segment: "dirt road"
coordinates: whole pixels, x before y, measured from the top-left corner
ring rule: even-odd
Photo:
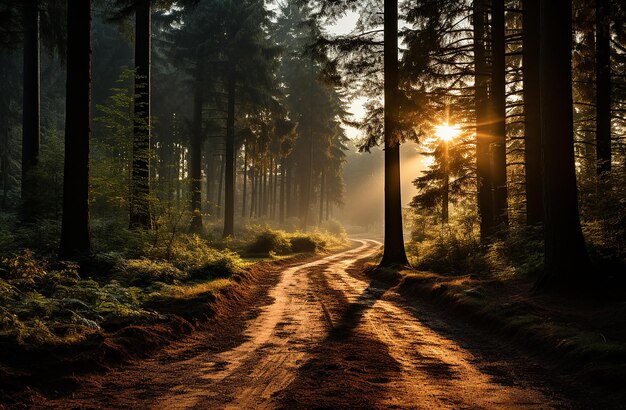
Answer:
[[[73,396],[39,402],[40,408],[152,408],[156,409],[327,408],[571,408],[576,406],[560,395],[548,379],[548,370],[504,343],[495,341],[466,325],[443,319],[433,307],[409,304],[379,283],[371,283],[359,274],[357,262],[379,251],[380,243],[370,240],[360,240],[351,250],[287,269],[262,283],[265,292],[255,302],[257,310],[246,309],[248,316],[235,316],[218,329],[197,334],[165,350],[155,357],[137,362],[109,374],[90,378]]]

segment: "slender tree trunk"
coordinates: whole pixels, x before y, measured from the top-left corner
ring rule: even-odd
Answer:
[[[288,158],[286,161],[288,165],[286,169],[286,192],[285,205],[286,217],[289,218],[293,216],[293,197],[292,193],[293,185],[293,166],[292,168],[291,163]]]
[[[278,160],[274,161],[274,179],[273,183],[272,202],[272,219],[276,219],[277,197],[278,197],[277,192],[278,194]]]
[[[65,155],[63,189],[63,213],[59,256],[59,260],[77,260],[88,256],[91,251],[89,212],[89,147],[90,137],[91,79],[91,0],[68,1],[67,16],[67,72],[65,146]]]
[[[326,186],[326,176],[324,170],[322,170],[320,180],[320,202],[319,213],[318,226],[321,226],[323,224],[324,206],[324,197]]]
[[[206,156],[206,170],[207,176],[206,197],[206,201],[208,205],[208,214],[213,217],[214,213],[214,205],[213,207],[214,193],[213,191],[214,187],[214,182],[215,174],[214,170],[215,166],[212,153],[208,153]]]
[[[22,206],[20,218],[22,222],[29,223],[33,222],[39,210],[39,195],[36,178],[30,172],[37,166],[40,148],[40,17],[38,0],[25,0],[24,5],[23,21],[24,33],[23,68],[23,105],[22,146],[22,183],[21,187],[22,201]]]
[[[246,213],[247,191],[248,168],[248,145],[249,144],[245,143],[244,149],[244,153],[243,176],[243,184],[242,207],[242,219],[245,219]]]
[[[526,203],[527,212],[526,217],[527,225],[535,225],[543,222],[543,198],[541,154],[541,122],[540,99],[540,63],[539,59],[540,35],[539,25],[540,21],[539,6],[540,0],[523,0],[523,77],[524,87],[523,91],[524,103],[525,153]]]
[[[449,221],[449,182],[450,178],[449,153],[449,145],[447,141],[443,141],[444,149],[444,176],[442,198],[442,224],[447,224]]]
[[[10,187],[9,178],[9,134],[10,130],[9,125],[8,108],[8,104],[3,104],[2,123],[2,139],[0,147],[0,168],[2,188],[2,198],[0,202],[0,210],[8,210],[8,195]]]
[[[280,225],[283,225],[285,221],[286,201],[285,195],[286,191],[286,175],[287,171],[286,166],[286,159],[281,157],[281,163],[280,167],[281,171],[281,175],[279,207],[279,221]]]
[[[611,171],[611,159],[612,155],[611,146],[611,90],[610,21],[610,2],[606,0],[596,0],[596,107],[597,111],[596,118],[596,137],[597,171],[600,176]]]
[[[234,72],[231,72],[228,79],[228,108],[226,148],[225,202],[225,213],[223,238],[234,236],[234,217],[235,195],[235,104],[236,80]]]
[[[268,181],[267,202],[266,206],[267,212],[267,216],[271,219],[273,216],[272,204],[273,186],[274,163],[273,156],[270,160],[270,164],[268,172]]]
[[[486,11],[485,0],[475,0],[473,13],[474,21],[474,54],[475,76],[475,100],[476,122],[476,158],[478,193],[478,206],[480,222],[481,239],[485,239],[492,235],[494,230],[493,206],[491,189],[492,185],[492,178],[489,153],[489,148],[492,139],[489,127],[488,88],[488,80],[485,43]]]
[[[385,225],[384,254],[379,266],[408,265],[404,246],[402,212],[400,169],[400,143],[398,137],[398,119],[399,114],[398,89],[398,0],[385,0],[384,5],[384,71],[385,83],[384,87],[385,99],[385,150],[384,154],[385,160]]]
[[[135,66],[136,70],[135,87],[135,100],[134,111],[135,119],[133,145],[132,188],[130,223],[130,228],[138,228],[149,229],[151,225],[150,200],[150,148],[151,126],[150,122],[151,110],[150,104],[151,90],[150,75],[151,67],[151,7],[150,0],[140,0],[136,4],[135,47]]]
[[[254,214],[257,198],[257,186],[256,169],[255,164],[256,162],[253,156],[252,163],[251,171],[252,175],[251,190],[250,213],[250,218],[253,218],[255,216]]]
[[[218,218],[221,218],[223,214],[222,198],[222,194],[224,190],[224,185],[225,163],[225,159],[224,155],[220,155],[220,159],[219,180],[218,185],[217,200],[216,204],[217,214]]]
[[[204,71],[203,57],[198,50],[196,61],[196,75],[194,91],[193,122],[193,130],[190,148],[190,179],[191,201],[191,232],[199,233],[203,231],[202,210],[202,113],[204,100],[202,78]]]
[[[589,274],[588,270],[590,265],[579,219],[574,149],[573,110],[571,61],[572,43],[572,5],[571,1],[541,1],[541,44],[540,48],[541,72],[540,76],[541,116],[543,146],[544,196],[545,273],[538,283],[539,288],[560,289],[583,285],[583,281]]]
[[[505,0],[492,0],[492,26],[491,30],[492,46],[492,83],[490,100],[491,109],[493,141],[490,147],[493,176],[493,212],[495,227],[504,228],[508,223],[507,204],[507,179],[506,156],[506,76],[505,53]]]

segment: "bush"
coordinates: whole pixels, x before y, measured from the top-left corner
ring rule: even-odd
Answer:
[[[168,262],[158,261],[143,258],[145,259],[135,259],[127,260],[122,267],[120,276],[124,283],[133,286],[146,286],[156,282],[161,282],[170,284],[176,281],[184,280],[187,276],[186,274]]]
[[[273,231],[267,230],[256,237],[256,239],[247,247],[246,252],[247,254],[256,255],[269,255],[271,251],[276,254],[283,255],[288,254],[292,251],[290,242],[284,233],[277,231]]]
[[[318,251],[318,244],[309,236],[295,236],[290,239],[291,248],[293,252],[298,253],[308,252],[312,253]]]

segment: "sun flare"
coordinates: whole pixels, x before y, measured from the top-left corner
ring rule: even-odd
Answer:
[[[459,136],[461,132],[460,126],[457,124],[452,125],[445,123],[446,124],[439,125],[435,127],[435,136],[440,139],[447,142]]]

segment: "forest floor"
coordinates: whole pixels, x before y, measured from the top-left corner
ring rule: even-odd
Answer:
[[[217,321],[146,359],[140,359],[108,373],[81,377],[77,386],[54,395],[38,396],[28,405],[37,408],[185,408],[570,408],[618,408],[620,402],[572,379],[571,374],[560,370],[557,363],[503,338],[496,337],[432,303],[402,296],[402,287],[369,278],[363,271],[364,262],[380,251],[380,242],[360,239],[351,250],[269,272],[260,278],[254,291]]]

